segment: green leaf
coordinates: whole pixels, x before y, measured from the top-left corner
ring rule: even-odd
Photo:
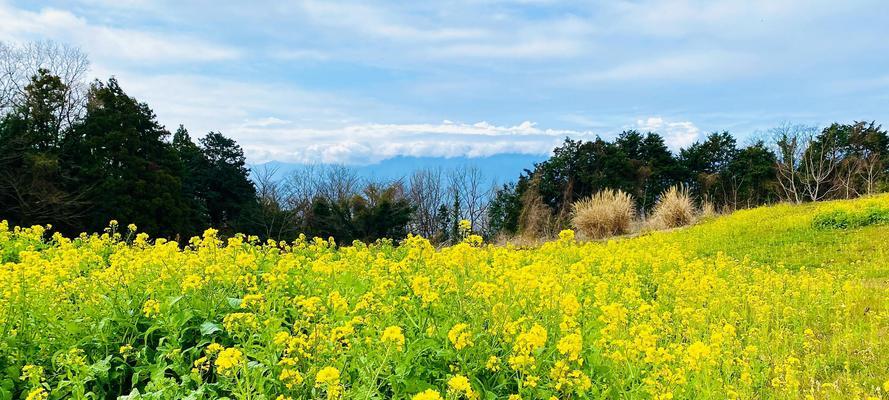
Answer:
[[[20,367],[13,365],[5,368],[6,375],[14,380],[20,379]]]
[[[173,306],[179,302],[183,297],[183,296],[179,295],[181,296],[173,296],[168,299],[168,306],[172,307]]]
[[[241,307],[241,305],[242,299],[238,298],[232,298],[230,296],[227,300],[230,307],[237,309]]]
[[[209,321],[205,321],[205,322],[201,324],[200,329],[202,336],[209,336],[217,332],[222,331],[221,327],[214,323]]]
[[[406,392],[412,394],[421,392],[427,389],[434,388],[434,386],[424,380],[420,378],[412,377],[404,380],[404,387]]]

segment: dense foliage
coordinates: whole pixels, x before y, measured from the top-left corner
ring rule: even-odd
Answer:
[[[67,88],[46,70],[41,70],[27,87],[21,103],[0,119],[0,147],[4,156],[0,161],[0,207],[4,217],[18,224],[53,224],[58,230],[71,234],[102,229],[111,216],[135,223],[155,234],[169,237],[188,236],[198,233],[211,223],[232,232],[249,227],[240,215],[255,203],[254,187],[248,178],[242,150],[234,141],[212,131],[196,146],[181,129],[173,143],[168,140],[169,134],[157,121],[149,107],[126,94],[115,79],[94,83],[87,91],[85,113],[67,125],[62,124],[57,113]]]
[[[0,226],[0,399],[91,398],[198,399],[224,397],[243,399],[344,398],[482,399],[509,398],[579,399],[886,398],[889,387],[889,292],[888,225],[879,224],[839,230],[816,227],[824,215],[889,209],[889,196],[847,201],[776,206],[742,211],[681,230],[616,241],[579,243],[568,230],[557,240],[532,249],[484,245],[460,223],[464,243],[437,250],[422,238],[341,248],[321,239],[285,243],[238,236],[223,241],[213,229],[182,246],[113,224],[102,234],[67,238],[39,226],[23,229]]]
[[[334,237],[344,242],[405,237],[413,210],[398,185],[366,185],[362,191],[352,187],[336,193],[313,193],[302,208],[290,201],[277,201],[266,193],[258,193],[247,166],[243,150],[234,140],[216,132],[210,132],[195,142],[183,125],[172,135],[159,123],[149,106],[126,94],[116,79],[94,82],[82,91],[77,80],[66,80],[42,67],[19,83],[13,79],[28,72],[19,69],[3,76],[3,88],[21,86],[2,97],[9,103],[0,104],[0,216],[18,225],[50,224],[58,231],[71,235],[101,230],[112,217],[135,224],[154,235],[169,238],[188,238],[211,226],[225,236],[240,232],[254,233],[264,238],[293,239],[300,233]],[[46,60],[41,64],[65,65],[65,56],[78,53],[66,47],[62,53],[47,53],[62,58]],[[42,53],[18,55],[27,59],[47,56]],[[23,65],[27,63],[9,62],[5,64]]]
[[[641,216],[651,211],[659,195],[672,186],[688,187],[693,197],[720,210],[731,210],[772,203],[781,200],[795,202],[854,197],[882,191],[889,187],[889,139],[887,132],[874,123],[856,122],[852,124],[833,124],[818,133],[808,132],[797,126],[773,130],[771,145],[762,139],[741,148],[729,132],[715,132],[675,154],[670,152],[659,134],[625,131],[611,142],[600,138],[587,142],[568,139],[554,151],[553,156],[520,176],[517,183],[505,185],[494,194],[489,214],[492,231],[511,233],[541,229],[540,225],[555,225],[537,233],[556,232],[567,224],[572,204],[602,190],[617,189],[630,193],[636,200]]]

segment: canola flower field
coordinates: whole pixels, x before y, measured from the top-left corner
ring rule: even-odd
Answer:
[[[487,245],[471,234],[462,244],[436,250],[423,238],[339,247],[322,239],[265,244],[244,236],[221,241],[212,229],[186,246],[136,233],[136,227],[111,226],[105,234],[67,238],[47,233],[45,227],[15,228],[0,223],[0,399],[90,398],[165,399],[523,399],[889,399],[889,195],[849,201],[752,209],[702,222],[689,228],[603,242],[580,243],[569,230],[557,240],[532,248]]]

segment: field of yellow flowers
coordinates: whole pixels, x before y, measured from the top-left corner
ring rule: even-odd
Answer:
[[[244,236],[221,241],[212,229],[185,246],[136,234],[136,227],[111,226],[105,234],[67,238],[47,233],[42,226],[23,229],[0,225],[0,399],[92,398],[161,399],[235,398],[240,399],[667,399],[889,399],[889,195],[851,201],[752,209],[702,222],[689,228],[605,242],[579,243],[568,230],[558,240],[531,248],[485,245],[475,235],[458,245],[437,250],[422,238],[340,247],[321,239],[265,244]]]

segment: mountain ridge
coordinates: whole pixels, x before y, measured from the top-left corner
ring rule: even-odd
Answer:
[[[548,159],[550,155],[542,155],[511,153],[505,153],[482,157],[431,157],[397,156],[376,163],[364,165],[345,165],[346,167],[354,169],[359,176],[366,179],[395,180],[408,177],[415,170],[441,168],[445,174],[449,170],[464,166],[477,167],[482,173],[483,181],[499,185],[517,180],[518,176],[526,169],[533,169],[535,164]],[[263,163],[250,164],[251,176],[255,179],[255,173],[269,167],[275,171],[272,175],[275,180],[280,180],[297,170],[310,166],[326,166],[343,164],[310,164],[286,162],[273,160]]]

